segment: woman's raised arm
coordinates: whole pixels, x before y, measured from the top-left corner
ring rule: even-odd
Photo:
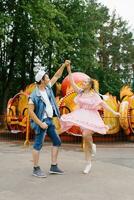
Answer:
[[[78,87],[76,83],[75,83],[72,75],[70,63],[68,64],[66,64],[67,70],[68,72],[71,85],[72,86],[74,91],[77,93],[79,93],[81,89],[82,88]]]

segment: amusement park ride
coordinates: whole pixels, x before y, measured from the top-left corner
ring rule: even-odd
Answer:
[[[110,135],[115,135],[119,134],[121,129],[122,129],[124,135],[125,135],[130,138],[133,136],[134,132],[134,94],[128,86],[125,86],[121,89],[120,94],[120,102],[113,96],[108,93],[106,94],[108,97],[105,101],[110,107],[116,111],[119,111],[121,115],[120,118],[115,117],[112,113],[105,110],[100,109],[99,111],[104,120],[105,124],[109,126],[109,130],[107,134]],[[30,119],[28,113],[28,98],[31,93],[35,88],[36,87],[35,83],[31,83],[33,84],[28,85],[25,90],[20,92],[13,97],[14,98],[9,99],[7,107],[7,126],[11,133],[18,133],[20,132],[26,135],[25,145],[29,143],[29,139],[32,132],[30,128]],[[72,111],[78,108],[77,107],[77,106],[73,100],[76,95],[76,93],[75,93],[70,85],[69,77],[68,76],[63,80],[62,84],[57,84],[56,89],[57,87],[56,96],[56,100],[60,110],[61,114],[64,114]],[[80,87],[82,82],[87,76],[86,74],[78,72],[74,72],[73,75],[74,80]],[[60,134],[60,124],[58,119],[54,117],[53,120],[56,127],[58,133]],[[80,132],[80,128],[75,126],[68,131],[68,133],[75,134],[76,132]],[[97,80],[94,80],[96,89],[97,90],[99,89],[99,85]]]

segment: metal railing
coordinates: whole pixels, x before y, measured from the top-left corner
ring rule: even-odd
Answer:
[[[15,116],[12,122],[13,123],[9,123],[9,116],[3,115],[1,115],[0,118],[0,142],[22,143],[26,146],[33,142],[34,138],[34,133],[30,128],[29,121],[29,117],[26,118],[24,122],[24,119],[19,121],[20,120],[16,117]],[[132,130],[128,135],[124,133],[123,129],[121,127],[119,133],[103,135],[95,133],[93,136],[93,138],[96,143],[103,144],[107,143],[112,144],[122,144],[124,143],[126,147],[127,142],[130,146],[131,143],[133,147],[134,141],[134,134]],[[62,133],[64,134],[60,134],[61,139],[63,143],[79,144],[82,143],[82,137],[80,136],[74,136],[70,134],[66,133]],[[49,142],[51,140],[47,137],[46,136],[45,141]]]

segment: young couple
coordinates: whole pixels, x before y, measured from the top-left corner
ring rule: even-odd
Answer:
[[[75,83],[72,76],[71,71],[70,61],[66,60],[52,78],[50,81],[48,74],[45,71],[41,70],[36,74],[35,79],[37,85],[35,89],[30,96],[29,101],[29,114],[31,119],[30,122],[32,128],[35,132],[35,138],[33,148],[33,175],[37,177],[46,177],[46,174],[41,169],[39,165],[39,156],[46,134],[51,138],[53,145],[51,151],[51,166],[49,172],[51,174],[65,174],[58,166],[57,161],[58,154],[58,150],[61,144],[60,136],[56,132],[55,127],[52,121],[53,116],[56,116],[60,118],[62,132],[66,131],[72,127],[73,125],[77,125],[81,128],[82,132],[82,136],[85,142],[85,148],[84,148],[86,164],[83,173],[88,174],[91,169],[91,159],[92,153],[95,153],[96,147],[93,143],[92,135],[95,132],[102,134],[106,134],[108,127],[104,123],[99,114],[98,109],[101,106],[106,109],[113,113],[115,116],[119,116],[120,114],[111,109],[100,97],[95,90],[94,85],[94,81],[90,78],[83,81],[82,88],[79,88]],[[70,82],[74,90],[78,95],[76,96],[75,101],[79,106],[78,109],[68,114],[60,116],[59,110],[56,104],[54,95],[52,89],[52,87],[61,76],[65,67],[66,67],[69,75]]]

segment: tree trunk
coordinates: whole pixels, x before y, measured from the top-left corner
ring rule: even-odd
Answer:
[[[51,73],[52,59],[52,53],[53,45],[53,41],[50,41],[49,44],[49,48],[48,53],[49,51],[48,60],[48,67],[49,75],[51,78]]]
[[[2,104],[0,112],[2,113],[0,114],[4,114],[6,110],[7,100],[8,102],[9,93],[13,77],[14,68],[15,56],[15,51],[17,43],[17,31],[15,26],[14,32],[13,39],[12,43],[11,52],[10,62],[8,67],[9,69],[9,74],[8,72],[7,77],[6,81],[4,77],[3,76],[2,85],[2,100],[3,104]]]
[[[31,60],[30,69],[30,73],[29,71],[30,75],[30,83],[32,83],[34,79],[34,73],[33,68],[34,70],[34,65],[35,51],[35,42],[33,39],[32,50]]]

